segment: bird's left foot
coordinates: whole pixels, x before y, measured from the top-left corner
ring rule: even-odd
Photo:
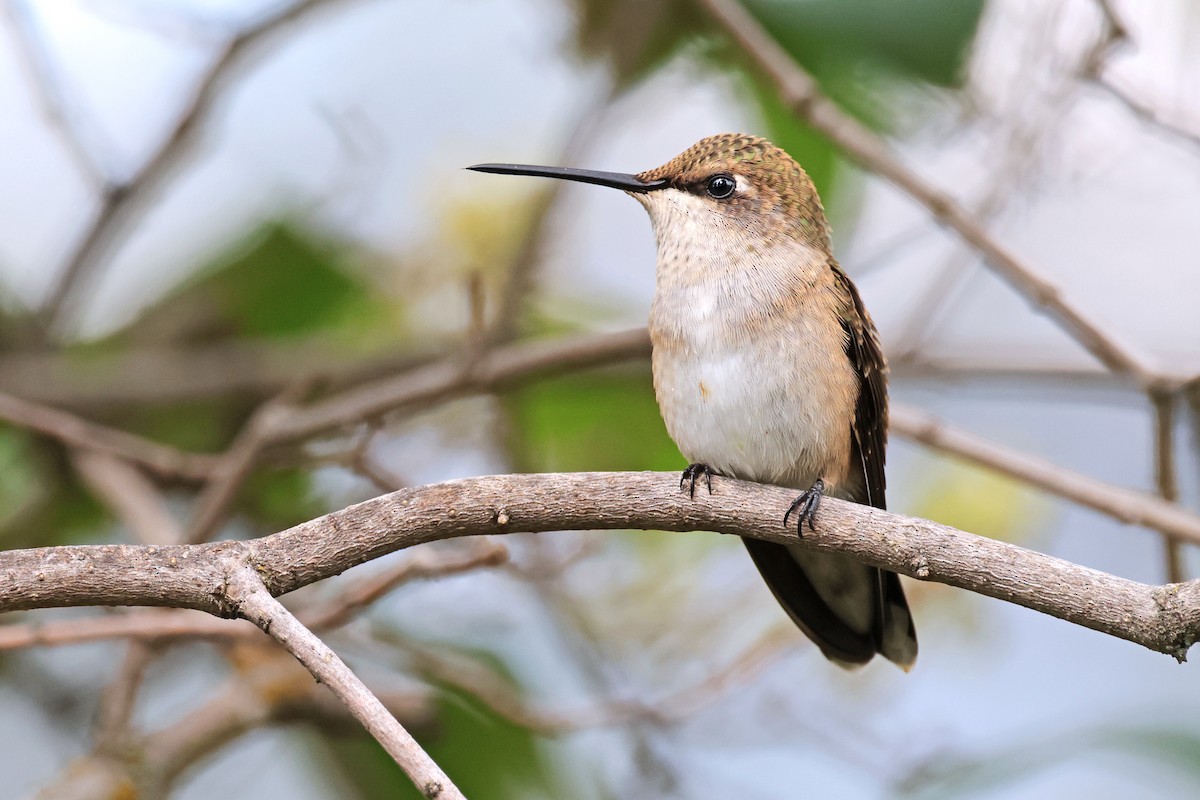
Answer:
[[[795,512],[797,520],[797,535],[803,536],[803,525],[807,520],[810,530],[815,530],[814,524],[817,511],[822,497],[826,487],[824,481],[818,478],[809,489],[802,493],[790,506],[784,517],[784,526],[788,525],[789,517]]]
[[[680,481],[680,489],[682,491],[686,483],[688,486],[689,497],[694,498],[697,481],[700,477],[703,477],[710,495],[712,494],[712,479],[713,471],[708,465],[700,463],[691,463],[683,472]]]

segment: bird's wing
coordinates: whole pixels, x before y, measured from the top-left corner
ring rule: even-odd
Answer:
[[[847,335],[846,351],[859,376],[860,386],[852,432],[862,469],[866,493],[865,504],[882,509],[886,508],[886,490],[885,465],[887,426],[886,364],[876,329],[855,286],[836,262],[832,262],[833,271],[846,297],[841,323]]]

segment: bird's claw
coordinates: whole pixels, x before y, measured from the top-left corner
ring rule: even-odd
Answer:
[[[697,480],[699,476],[703,476],[710,496],[712,493],[712,478],[713,472],[708,465],[700,463],[692,463],[682,473],[679,486],[682,491],[686,483],[688,488],[689,497],[694,498]]]
[[[786,527],[790,516],[795,512],[797,519],[797,535],[803,536],[803,526],[806,520],[811,531],[815,531],[814,523],[819,504],[825,490],[825,484],[823,480],[818,478],[811,487],[794,500],[785,514],[783,522]]]

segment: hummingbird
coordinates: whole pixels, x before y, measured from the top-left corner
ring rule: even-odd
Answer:
[[[824,494],[885,509],[885,454],[887,427],[886,362],[875,327],[853,282],[834,258],[826,214],[810,176],[786,151],[753,134],[725,134],[705,138],[662,166],[636,174],[511,164],[480,164],[467,169],[491,173],[548,177],[621,189],[642,204],[650,216],[657,244],[656,282],[649,320],[654,391],[669,434],[689,463],[679,482],[693,496],[699,480],[712,492],[712,474],[795,488],[802,491],[783,516],[785,527],[793,514],[801,537],[805,523],[812,530]],[[843,554],[743,537],[752,560],[783,609],[829,660],[847,668],[865,664],[878,653],[907,670],[917,655],[916,629],[898,576]]]

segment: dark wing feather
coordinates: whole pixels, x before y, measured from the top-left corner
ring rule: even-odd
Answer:
[[[849,300],[842,323],[847,335],[846,352],[859,374],[860,388],[853,427],[853,436],[864,479],[866,504],[882,509],[886,508],[886,490],[885,465],[888,418],[886,383],[887,366],[876,329],[855,286],[835,261],[830,264]],[[875,633],[879,652],[907,670],[917,655],[917,640],[911,614],[898,576],[890,571],[877,570],[879,585],[878,599],[880,604]]]
[[[842,322],[847,335],[846,351],[860,377],[860,387],[853,429],[853,435],[862,467],[866,493],[865,504],[886,510],[886,488],[885,467],[887,426],[886,364],[876,329],[867,312],[855,286],[837,264],[832,263],[833,270],[849,300]]]

